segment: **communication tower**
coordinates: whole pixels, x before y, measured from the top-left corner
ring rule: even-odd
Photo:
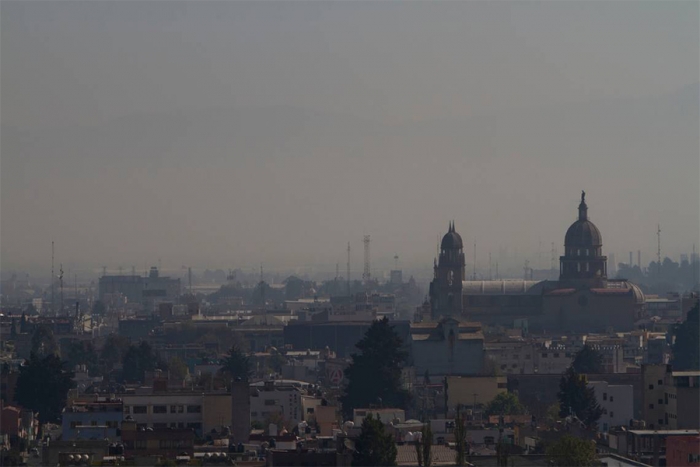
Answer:
[[[661,247],[660,232],[661,234],[660,224],[657,224],[657,272],[660,277],[661,267]]]
[[[349,296],[350,294],[350,254],[351,250],[350,246],[350,242],[348,242],[347,247],[347,253],[346,274],[346,291]]]
[[[364,235],[363,244],[364,242],[364,264],[363,277],[363,281],[366,285],[370,280],[371,276],[370,271],[370,235]]]

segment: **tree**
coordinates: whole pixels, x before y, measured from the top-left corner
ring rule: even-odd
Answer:
[[[32,345],[31,351],[41,357],[51,354],[59,355],[59,347],[55,340],[53,332],[48,326],[43,324],[37,326],[34,330],[31,341]]]
[[[455,439],[455,463],[457,466],[461,466],[465,465],[466,457],[469,453],[469,449],[466,438],[466,425],[461,410],[461,406],[459,403],[456,408],[454,433]]]
[[[485,411],[486,415],[520,415],[526,413],[526,409],[520,402],[518,398],[514,393],[504,392],[505,393],[500,393],[491,401],[487,405]]]
[[[563,467],[596,465],[596,458],[595,445],[593,441],[579,438],[569,435],[565,435],[547,449],[546,454],[549,459],[554,465]]]
[[[675,342],[673,346],[673,353],[672,366],[674,370],[700,370],[700,302],[697,302],[693,308],[689,310],[686,320],[675,328]]]
[[[186,363],[181,359],[177,357],[173,357],[167,362],[168,370],[170,375],[174,380],[181,381],[186,379],[189,373],[189,369]]]
[[[374,322],[356,346],[362,353],[352,355],[352,362],[344,372],[348,382],[345,393],[340,399],[345,416],[351,418],[353,409],[367,407],[379,403],[385,406],[400,408],[405,408],[408,402],[408,393],[402,388],[401,379],[402,366],[407,356],[406,352],[402,350],[402,339],[395,333],[387,318]]]
[[[561,411],[559,402],[555,402],[547,408],[546,415],[546,420],[550,423],[554,423],[560,419],[560,413]]]
[[[35,353],[31,353],[30,359],[23,364],[16,384],[15,395],[16,402],[26,408],[38,413],[39,423],[55,422],[60,420],[62,410],[65,405],[68,391],[73,385],[72,379],[74,375],[72,371],[65,369],[64,364],[58,356],[52,353],[42,357]]]
[[[421,439],[415,442],[417,456],[419,467],[431,467],[432,463],[432,456],[431,452],[433,436],[430,421],[429,421],[423,425],[421,432]]]
[[[125,355],[130,346],[128,338],[114,334],[110,334],[106,339],[100,353],[99,362],[101,369],[101,373],[106,376],[113,370],[115,365],[123,361]]]
[[[573,368],[579,373],[584,374],[590,374],[603,373],[604,371],[602,354],[588,345],[585,345],[581,350],[577,352],[572,363]]]
[[[158,368],[164,369],[165,365],[158,357],[151,347],[147,342],[143,341],[138,346],[130,346],[123,358],[123,377],[126,382],[145,382],[145,371],[152,371]]]
[[[93,375],[98,371],[98,361],[96,349],[91,341],[81,341],[76,339],[71,341],[67,346],[66,357],[66,363],[70,369],[78,365],[86,365],[88,372]]]
[[[587,386],[587,381],[584,375],[579,374],[573,367],[569,367],[560,380],[560,389],[558,396],[560,406],[560,410],[559,414],[561,418],[565,418],[570,415],[574,415],[580,420],[589,428],[594,428],[602,413],[602,409],[597,402],[594,389]]]
[[[221,375],[226,377],[230,380],[235,380],[239,378],[246,383],[252,375],[252,367],[248,357],[240,348],[240,347],[234,344],[231,348],[228,355],[224,361],[222,367],[219,371]]]
[[[371,413],[363,420],[361,432],[355,444],[356,451],[353,455],[352,466],[396,466],[397,449],[391,434],[384,431],[384,426],[380,419],[375,419]]]

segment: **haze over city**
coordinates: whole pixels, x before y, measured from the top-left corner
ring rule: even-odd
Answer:
[[[699,111],[698,2],[70,2],[1,2],[2,79],[1,268],[47,275],[52,240],[59,260],[73,269],[127,268],[162,263],[164,267],[257,268],[261,262],[271,270],[312,266],[333,276],[337,262],[344,271],[347,241],[352,243],[353,273],[361,275],[363,234],[371,234],[373,267],[390,269],[397,254],[403,267],[430,270],[438,241],[452,219],[464,239],[468,266],[476,241],[479,267],[485,267],[489,253],[517,271],[527,258],[536,267],[549,268],[551,242],[562,255],[565,228],[575,219],[581,190],[586,190],[590,216],[603,232],[606,253],[625,263],[629,251],[641,250],[644,264],[656,258],[658,223],[662,230],[662,255],[677,259],[699,242]]]

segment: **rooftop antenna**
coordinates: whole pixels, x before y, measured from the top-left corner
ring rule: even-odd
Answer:
[[[350,254],[351,250],[350,246],[350,242],[348,242],[347,247],[347,253],[346,274],[346,279],[347,285],[346,290],[348,295],[350,295]]]
[[[398,261],[399,257],[396,253],[394,257],[395,263],[395,270],[398,270]]]
[[[54,262],[54,240],[51,243],[51,310],[52,316],[55,312],[55,291],[54,293],[55,288],[54,283],[55,283]]]
[[[60,297],[60,308],[59,310],[62,315],[63,309],[63,275],[62,262],[60,265],[59,273],[59,277]]]
[[[364,235],[363,241],[364,245],[364,265],[363,278],[363,282],[367,285],[370,280],[371,276],[370,271],[370,235]]]
[[[556,253],[555,244],[553,241],[551,244],[551,252],[550,265],[551,275],[554,276],[555,269]]]
[[[263,311],[265,308],[265,298],[263,278],[263,266],[261,262],[260,267],[260,282],[261,296],[261,300]]]
[[[524,272],[524,279],[527,280],[528,278],[529,264],[529,260],[526,259],[525,261]]]
[[[657,273],[660,277],[661,267],[661,247],[660,232],[661,234],[660,224],[657,224]]]
[[[691,262],[692,273],[693,283],[692,288],[691,290],[696,288],[697,286],[696,270],[696,266],[695,264],[696,258],[695,243],[693,243]]]
[[[78,299],[78,289],[77,274],[74,274],[75,290],[75,297],[77,301]]]

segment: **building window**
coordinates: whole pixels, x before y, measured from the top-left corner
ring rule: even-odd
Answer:
[[[606,401],[607,399],[607,393],[604,392],[603,395],[603,400]]]
[[[654,385],[652,384],[650,384],[648,388],[649,390],[653,390],[654,389]]]
[[[147,412],[147,406],[133,406],[133,413],[136,414],[146,414]]]
[[[658,399],[658,404],[661,405],[663,404],[663,399]]]
[[[193,429],[198,430],[202,428],[202,424],[200,423],[188,423],[187,426],[187,428],[189,428]]]
[[[147,444],[146,440],[135,440],[134,443],[134,449],[137,450],[144,450],[147,448]]]
[[[167,413],[167,406],[165,405],[154,405],[153,408],[153,413],[156,414],[163,414]]]
[[[610,398],[610,402],[613,402],[614,400],[614,398],[611,394]]]
[[[611,411],[610,414],[610,418],[613,418],[614,416],[614,411]]]
[[[658,380],[657,383],[659,386],[663,384],[663,381],[662,380]]]
[[[184,406],[182,405],[171,405],[170,408],[170,413],[184,413]]]
[[[649,404],[649,409],[653,409],[654,408],[654,404]]]
[[[128,406],[124,406],[123,409],[123,413],[126,414],[130,414],[130,408],[132,407]]]
[[[166,429],[167,427],[167,423],[154,423],[153,426],[154,429]]]
[[[75,429],[78,425],[79,427],[78,421],[71,421],[70,423],[70,427],[71,429]]]
[[[188,405],[187,408],[187,413],[201,413],[201,405]]]
[[[554,353],[553,357],[555,358],[559,358],[559,353]]]
[[[542,358],[547,358],[547,353],[542,353]]]

